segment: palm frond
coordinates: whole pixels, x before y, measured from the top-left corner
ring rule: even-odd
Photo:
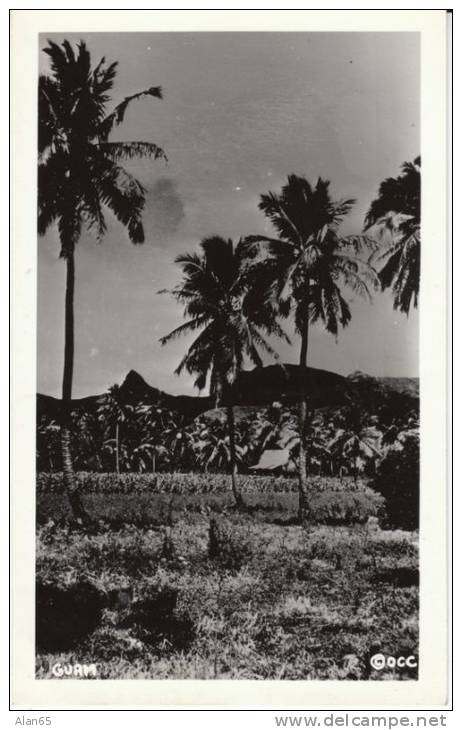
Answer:
[[[81,41],[75,48],[66,39],[61,46],[50,40],[44,51],[50,60],[51,73],[39,77],[39,124],[38,143],[39,161],[38,228],[41,235],[53,222],[57,221],[62,243],[62,255],[66,256],[74,248],[84,224],[95,231],[99,240],[106,231],[103,209],[107,205],[126,228],[133,243],[143,243],[144,237],[141,216],[145,201],[144,190],[138,181],[116,163],[120,160],[128,160],[143,156],[155,158],[165,157],[164,151],[155,144],[147,142],[132,142],[110,143],[106,140],[112,128],[121,123],[130,102],[144,96],[162,97],[160,86],[126,97],[108,116],[105,109],[109,99],[107,92],[112,88],[116,73],[117,63],[107,65],[103,57],[92,71],[90,55],[85,42]]]
[[[391,211],[413,216],[420,223],[420,156],[411,163],[406,162],[402,166],[403,174],[393,178],[388,178],[380,184],[378,194],[371,204],[365,218],[365,228],[369,228]]]
[[[205,315],[188,321],[179,326],[167,335],[164,336],[159,339],[160,343],[164,345],[173,340],[183,335],[194,331],[207,324],[209,317]]]
[[[154,143],[144,142],[102,142],[95,145],[99,151],[108,156],[113,160],[117,161],[122,160],[130,160],[140,158],[157,159],[162,158],[167,162],[167,157],[163,149]]]
[[[283,200],[273,193],[269,193],[261,196],[259,207],[264,213],[272,221],[273,225],[282,237],[296,245],[301,244],[301,237],[294,224],[291,220],[285,208]]]
[[[106,141],[113,128],[121,124],[124,120],[126,111],[131,102],[148,96],[155,98],[161,99],[163,98],[162,87],[158,86],[159,87],[151,87],[148,89],[126,97],[124,99],[121,103],[116,106],[112,113],[107,116],[101,123],[98,130],[98,135],[102,141]]]
[[[141,220],[141,213],[145,204],[144,187],[131,175],[120,166],[114,165],[98,180],[98,191],[101,201],[109,207],[121,223],[126,227],[131,241],[136,244],[144,243],[144,232]]]
[[[203,324],[204,329],[192,344],[175,371],[179,374],[184,370],[196,376],[195,385],[202,390],[210,374],[210,395],[228,398],[237,375],[244,366],[244,357],[248,357],[255,365],[263,365],[261,351],[276,360],[277,356],[274,349],[266,340],[263,333],[271,334],[280,333],[287,337],[276,320],[277,312],[268,299],[265,292],[258,288],[258,279],[249,270],[243,240],[235,247],[232,242],[217,236],[211,236],[201,241],[201,253],[187,253],[177,257],[175,262],[182,268],[183,280],[169,293],[184,305],[184,314],[191,319],[162,339],[162,344]]]
[[[338,245],[340,249],[345,247],[349,248],[357,255],[359,255],[365,251],[375,252],[378,247],[378,243],[373,237],[363,234],[351,234],[353,235],[344,236],[338,240]]]
[[[344,199],[336,202],[332,204],[331,209],[332,221],[335,225],[339,225],[343,219],[352,209],[356,203],[356,199],[350,198],[352,199]]]

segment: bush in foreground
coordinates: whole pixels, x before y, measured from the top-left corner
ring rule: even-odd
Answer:
[[[391,449],[379,465],[371,485],[385,500],[389,526],[412,530],[418,528],[419,524],[419,465],[420,457],[418,439],[409,437],[405,441],[402,449]]]

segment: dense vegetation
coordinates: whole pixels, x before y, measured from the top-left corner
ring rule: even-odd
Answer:
[[[71,441],[76,469],[82,471],[150,472],[183,470],[227,472],[230,460],[230,442],[224,416],[220,409],[208,412],[193,420],[165,408],[161,403],[132,405],[123,400],[115,401],[115,386],[100,402],[99,408],[92,412],[83,407],[72,411],[70,425]],[[306,431],[307,473],[330,475],[371,473],[390,448],[400,449],[408,434],[417,435],[418,413],[412,401],[408,407],[385,400],[369,406],[368,410],[350,405],[345,407],[312,409]],[[236,409],[235,426],[236,457],[242,472],[257,464],[263,452],[268,449],[283,449],[288,452],[283,471],[290,473],[296,469],[300,443],[295,409],[276,402],[268,407]],[[44,415],[38,425],[37,442],[37,466],[39,471],[62,471],[58,422],[54,419]]]
[[[128,523],[140,526],[160,525],[168,512],[174,518],[185,517],[190,513],[227,513],[234,506],[226,475],[166,474],[149,476],[81,473],[76,475],[81,493],[95,518],[113,526]],[[310,480],[310,517],[314,524],[348,525],[363,524],[371,517],[385,518],[384,498],[361,483],[357,484],[352,478],[339,479],[318,477]],[[247,511],[259,520],[276,519],[282,523],[295,522],[297,517],[296,484],[295,479],[267,477],[243,476],[238,479],[238,487],[244,499]],[[38,522],[43,524],[52,519],[61,523],[69,518],[68,506],[64,495],[62,474],[47,475],[39,475],[37,495]]]
[[[395,308],[407,313],[418,300],[420,268],[420,159],[404,164],[402,176],[384,181],[366,217],[367,233],[343,237],[339,228],[355,203],[353,199],[332,200],[329,181],[290,174],[280,191],[261,194],[259,208],[272,225],[273,237],[256,233],[234,242],[216,236],[204,238],[197,249],[176,258],[181,278],[168,293],[184,306],[184,321],[160,340],[164,344],[186,332],[195,336],[176,370],[191,373],[199,390],[208,389],[207,411],[193,397],[137,397],[115,384],[100,398],[73,402],[75,256],[77,244],[85,228],[101,239],[106,232],[105,213],[110,209],[135,244],[143,243],[144,188],[120,163],[140,157],[165,157],[155,143],[108,141],[133,100],[163,97],[158,85],[128,97],[107,112],[117,64],[92,64],[84,41],[74,49],[67,41],[46,46],[51,71],[39,81],[39,234],[57,224],[61,256],[66,264],[65,343],[62,399],[55,411],[41,412],[37,427],[37,582],[36,605],[37,677],[48,677],[53,662],[97,662],[102,678],[375,679],[416,678],[417,669],[374,671],[368,659],[376,650],[394,656],[418,653],[418,562],[417,545],[419,465],[418,398],[367,383],[361,374],[346,387],[342,376],[308,368],[310,329],[315,326],[334,336],[351,321],[350,293],[370,299],[376,287],[392,288]],[[268,397],[253,391],[252,379],[269,378],[264,359],[278,363],[277,338],[288,341],[285,324],[297,340],[299,364],[287,379],[289,393]],[[256,365],[256,377],[244,369],[247,363]],[[246,382],[250,400],[238,392]],[[285,369],[274,366],[271,378]]]
[[[380,463],[373,481],[374,489],[386,497],[388,522],[391,526],[400,527],[404,529],[416,529],[419,525],[419,503],[420,491],[419,487],[420,465],[420,458],[419,441],[414,435],[406,440],[402,451],[390,450]]]

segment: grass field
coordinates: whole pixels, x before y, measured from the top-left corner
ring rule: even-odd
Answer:
[[[66,521],[66,504],[62,494],[49,494],[42,488],[38,495],[37,580],[41,590],[60,589],[63,593],[75,586],[92,586],[102,598],[93,629],[70,646],[41,646],[37,655],[37,678],[47,678],[54,663],[97,663],[99,678],[294,679],[415,679],[417,669],[372,670],[368,658],[379,651],[390,656],[418,655],[418,534],[411,532],[384,530],[349,513],[351,524],[312,524],[306,527],[289,523],[296,506],[295,493],[267,490],[266,499],[246,515],[235,512],[225,493],[183,495],[173,510],[173,527],[167,527],[169,495],[86,494],[87,509],[99,511],[100,522],[84,532]],[[325,501],[348,499],[364,490],[343,492],[330,483],[322,490]],[[81,616],[75,599],[65,619],[77,625]],[[259,490],[247,489],[247,498]]]

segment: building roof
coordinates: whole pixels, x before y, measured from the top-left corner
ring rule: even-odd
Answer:
[[[269,449],[264,451],[260,458],[260,460],[258,464],[250,468],[254,470],[272,470],[286,466],[290,458],[290,454],[288,449]]]

